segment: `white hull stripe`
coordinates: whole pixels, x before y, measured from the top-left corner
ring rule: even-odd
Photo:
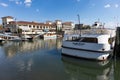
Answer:
[[[64,46],[61,47],[65,48],[72,49],[84,51],[95,52],[102,53],[106,54],[104,53],[109,53],[113,51],[98,51],[92,50],[82,49],[78,48],[80,49],[76,48],[73,48]]]

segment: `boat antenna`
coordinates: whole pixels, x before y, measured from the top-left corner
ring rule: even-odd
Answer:
[[[80,17],[78,13],[77,17],[78,15],[78,22],[79,22],[78,26],[80,29],[80,38],[81,36],[81,30],[80,21]]]

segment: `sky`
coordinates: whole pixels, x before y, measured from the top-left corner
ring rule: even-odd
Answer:
[[[32,21],[41,22],[45,22],[49,20],[49,21],[62,20],[62,22],[73,21],[71,22],[78,23],[78,18],[77,16],[79,13],[80,17],[80,23],[92,25],[94,22],[99,20],[100,21],[105,24],[106,27],[111,27],[113,28],[117,26],[118,25],[120,25],[119,23],[120,21],[120,0],[0,0],[0,18],[5,16],[13,16],[18,21]],[[2,20],[0,19],[0,24],[2,24]]]

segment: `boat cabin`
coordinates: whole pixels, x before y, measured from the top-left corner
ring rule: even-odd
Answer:
[[[82,35],[81,37],[78,35],[68,35],[64,36],[67,37],[63,40],[72,41],[79,42],[77,41],[81,42],[92,43],[104,44],[102,43],[107,44],[111,44],[115,39],[115,37],[111,37],[110,35],[98,35],[100,34],[95,35],[97,34],[93,35],[87,34],[89,35]]]

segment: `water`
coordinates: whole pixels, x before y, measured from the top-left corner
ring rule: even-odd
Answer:
[[[61,39],[53,40],[41,40],[39,39],[32,42],[27,41],[25,42],[14,42],[10,41],[3,44],[0,44],[0,80],[119,80],[120,72],[120,60],[115,60],[117,61],[111,60],[105,61],[103,62],[91,61],[79,59],[71,58],[72,57],[61,56]]]

